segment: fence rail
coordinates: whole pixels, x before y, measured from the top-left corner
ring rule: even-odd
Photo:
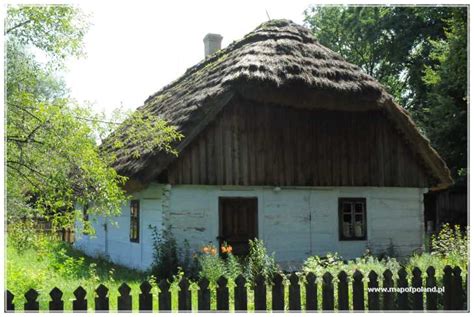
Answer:
[[[254,311],[332,311],[336,310],[341,311],[387,311],[400,310],[423,311],[446,310],[467,310],[467,274],[464,283],[460,267],[445,266],[442,278],[438,281],[433,267],[428,267],[425,278],[419,268],[413,268],[410,280],[405,269],[401,268],[395,281],[391,270],[386,270],[381,277],[373,271],[369,272],[367,284],[361,271],[355,271],[352,277],[342,270],[336,277],[327,272],[319,279],[312,273],[302,276],[292,273],[288,278],[289,285],[285,286],[283,276],[277,274],[269,284],[259,275],[252,284],[253,298],[248,296],[249,286],[243,276],[239,275],[231,285],[225,277],[218,278],[216,289],[210,287],[209,280],[203,279],[197,282],[198,291],[193,293],[188,279],[182,278],[178,284],[179,290],[172,293],[170,281],[162,280],[158,283],[158,312],[172,312],[172,301],[177,302],[177,310],[181,312],[192,311],[211,311],[211,298],[215,298],[215,308],[219,311],[229,311],[233,303],[233,311],[246,312],[249,308],[249,297],[253,302]],[[94,303],[88,302],[86,290],[80,286],[74,291],[75,298],[72,303],[72,311],[109,311],[110,297],[108,288],[101,284],[95,290]],[[138,296],[138,310],[142,312],[153,311],[152,284],[146,281],[140,285],[140,292]],[[118,289],[119,295],[115,298],[118,311],[131,311],[137,307],[132,307],[131,287],[124,283]],[[444,292],[377,292],[368,290],[377,287],[389,288],[393,287],[406,288],[410,287],[419,288],[444,287]],[[49,311],[64,311],[63,292],[55,286],[50,292]],[[24,294],[26,301],[23,307],[25,311],[39,312],[38,291],[31,289]],[[15,312],[14,294],[6,290],[6,312]],[[233,302],[228,294],[233,291]],[[304,300],[302,296],[302,289],[304,289]],[[267,301],[267,294],[272,298]]]

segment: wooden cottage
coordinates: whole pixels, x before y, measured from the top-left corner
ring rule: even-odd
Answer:
[[[319,44],[308,29],[286,20],[273,20],[263,24],[240,40],[208,56],[178,79],[147,99],[137,111],[148,110],[161,116],[177,127],[185,136],[176,146],[179,157],[156,151],[147,152],[134,144],[127,145],[142,152],[138,159],[125,150],[118,151],[115,169],[131,178],[127,187],[134,197],[115,220],[119,226],[104,226],[108,219],[98,219],[96,223],[96,238],[81,236],[75,245],[90,254],[105,254],[114,261],[132,267],[146,269],[152,262],[152,240],[149,225],[163,228],[169,226],[180,244],[186,239],[194,251],[210,242],[217,246],[225,241],[232,245],[236,254],[246,254],[248,239],[256,237],[263,239],[269,250],[284,267],[296,266],[309,256],[337,252],[348,259],[359,256],[368,248],[377,253],[392,248],[400,257],[422,249],[424,242],[423,194],[430,188],[443,188],[453,183],[446,164],[420,133],[406,111],[394,102],[381,85],[356,66],[344,61],[340,55]],[[208,51],[219,42],[219,35],[206,36]],[[125,131],[116,131],[113,137],[119,137]]]

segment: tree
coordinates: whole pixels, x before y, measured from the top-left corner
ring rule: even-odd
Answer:
[[[431,136],[431,141],[443,154],[448,164],[459,177],[458,181],[466,181],[467,172],[467,94],[467,10],[456,10],[450,19],[446,20],[447,25],[445,29],[446,39],[432,40],[433,49],[429,55],[432,65],[425,67],[423,81],[427,88],[427,101],[420,113],[420,118],[424,123],[427,134]]]
[[[370,75],[380,81],[387,89],[411,114],[424,134],[429,137],[435,147],[446,160],[454,175],[466,166],[467,143],[463,141],[467,131],[467,122],[464,115],[466,102],[461,102],[466,95],[466,77],[460,78],[456,83],[457,88],[451,91],[451,97],[458,101],[456,106],[434,101],[444,99],[440,94],[440,86],[436,88],[426,71],[434,70],[448,80],[449,76],[456,76],[455,68],[441,66],[445,61],[434,56],[440,56],[439,49],[448,52],[447,44],[453,24],[466,30],[466,7],[401,7],[385,6],[359,7],[337,6],[312,6],[305,11],[305,22],[312,30],[320,43],[339,53],[347,60],[359,66]],[[458,45],[457,71],[466,71],[467,59],[465,54],[467,46]],[[461,142],[454,142],[453,138],[461,137]]]
[[[65,59],[70,56],[80,57],[83,53],[82,39],[88,28],[85,14],[73,6],[10,6],[7,11],[6,26],[6,77],[7,153],[6,157],[7,177],[7,213],[9,218],[31,216],[48,218],[60,226],[72,226],[80,211],[75,207],[91,202],[89,213],[93,215],[117,215],[124,201],[128,198],[122,187],[126,179],[110,167],[114,157],[99,150],[99,143],[124,120],[147,126],[146,132],[132,132],[129,137],[143,140],[142,145],[146,148],[173,151],[169,144],[182,136],[177,131],[155,116],[145,113],[128,114],[117,112],[118,116],[110,119],[101,114],[94,113],[91,108],[79,105],[69,98],[66,86],[57,72],[63,70]],[[38,54],[47,62],[39,62]]]

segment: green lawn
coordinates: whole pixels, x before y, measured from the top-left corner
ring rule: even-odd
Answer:
[[[49,293],[53,287],[57,287],[63,291],[63,298],[66,310],[72,310],[73,291],[80,285],[88,291],[88,301],[93,301],[94,290],[101,282],[108,287],[111,298],[110,305],[111,309],[116,309],[117,288],[124,282],[131,286],[134,305],[138,305],[139,284],[148,278],[147,274],[112,264],[104,260],[91,258],[72,248],[67,244],[59,242],[51,242],[43,249],[29,249],[20,253],[17,249],[11,246],[7,246],[7,287],[15,296],[14,302],[17,309],[22,309],[25,300],[23,294],[30,288],[36,289],[39,293],[40,310],[48,310]]]

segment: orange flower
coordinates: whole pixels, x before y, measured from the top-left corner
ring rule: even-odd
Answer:
[[[202,248],[202,251],[206,254],[210,253],[209,252],[209,248],[206,246]]]
[[[210,252],[211,254],[211,255],[215,256],[217,252],[215,248],[211,248]]]
[[[224,246],[221,247],[221,252],[224,253],[228,252],[227,251],[226,247]]]
[[[230,253],[231,253],[233,249],[232,246],[229,245],[227,248],[227,252]]]

